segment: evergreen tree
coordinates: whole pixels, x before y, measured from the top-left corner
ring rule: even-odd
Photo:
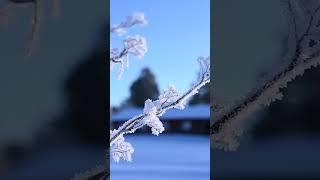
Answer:
[[[144,68],[141,73],[139,77],[136,81],[134,81],[130,88],[130,93],[131,93],[129,101],[133,106],[142,107],[144,107],[144,104],[145,100],[150,99],[154,100],[154,99],[158,98],[159,94],[158,86],[156,82],[154,74],[153,74],[149,68]]]

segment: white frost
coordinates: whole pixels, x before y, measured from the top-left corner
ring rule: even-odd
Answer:
[[[113,26],[110,31],[112,33],[114,33],[118,35],[122,35],[126,33],[129,28],[135,25],[145,25],[147,24],[147,20],[145,18],[144,13],[138,12],[134,12],[132,16],[128,16],[126,20],[123,22],[119,24]]]
[[[133,54],[135,56],[141,59],[145,54],[147,51],[147,44],[146,40],[143,36],[137,35],[133,36],[131,36],[127,37],[124,41],[125,48],[128,49],[128,52]]]
[[[124,139],[123,135],[120,135],[113,143],[110,147],[110,149],[111,153],[110,153],[112,158],[115,162],[119,162],[121,158],[124,160],[131,162],[132,160],[132,155],[134,151],[134,150],[131,144],[127,142],[125,142],[125,137]],[[115,130],[111,131],[110,129],[110,135],[115,134],[113,133],[117,131]]]
[[[128,67],[129,65],[129,54],[130,54],[140,59],[144,57],[148,49],[147,47],[147,43],[146,38],[140,35],[136,35],[134,36],[130,36],[126,37],[123,41],[123,47],[122,51],[120,51],[116,48],[110,48],[110,69],[112,70],[117,63],[118,65],[118,79],[120,79],[123,73],[124,67]],[[127,17],[126,21],[123,22],[118,25],[113,26],[110,31],[111,31],[111,33],[119,34],[123,34],[127,32],[127,29],[137,24],[142,25],[148,24],[145,18],[143,13],[135,13],[131,16]]]
[[[157,136],[164,131],[164,128],[162,123],[159,118],[157,114],[159,106],[158,101],[152,102],[153,101],[149,99],[145,101],[145,103],[144,112],[145,116],[142,120],[142,122],[149,126],[151,128],[152,134],[157,135]]]

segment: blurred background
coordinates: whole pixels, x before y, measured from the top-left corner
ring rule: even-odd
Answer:
[[[114,129],[131,118],[142,113],[145,100],[150,99],[156,100],[161,92],[170,85],[174,85],[180,93],[187,91],[196,80],[199,67],[197,60],[198,56],[210,56],[210,1],[206,0],[185,2],[164,0],[155,2],[146,0],[139,1],[111,0],[111,25],[119,23],[134,12],[143,12],[149,24],[143,27],[135,27],[129,30],[128,35],[140,34],[146,38],[148,46],[148,51],[143,59],[139,60],[129,57],[130,66],[125,68],[121,79],[117,80],[117,67],[110,75],[111,79],[110,86],[110,99],[112,110],[110,126]],[[152,135],[150,128],[145,127],[132,134],[126,136],[127,141],[131,143],[135,150],[132,162],[124,162],[116,163],[111,160],[111,180],[135,179],[139,180],[160,179],[174,180],[183,179],[189,179],[206,180],[210,178],[210,148],[209,129],[210,113],[209,106],[210,100],[209,85],[207,85],[195,96],[188,102],[188,106],[183,110],[169,110],[160,118],[166,130],[158,136]],[[111,45],[122,49],[122,40],[126,35],[119,37],[111,34]]]
[[[320,90],[319,83],[320,71],[318,67],[306,71],[303,76],[288,84],[288,88],[284,90],[284,97],[281,101],[277,101],[252,115],[249,127],[242,138],[239,150],[232,152],[226,152],[218,150],[211,150],[211,167],[213,179],[320,179],[319,167],[320,157],[318,153],[320,149],[320,135],[319,106]],[[269,72],[277,67],[286,51],[288,31],[287,22],[281,2],[277,0],[263,1],[248,0],[244,1],[228,0],[213,2],[213,50],[215,78],[215,96],[227,103],[240,99],[247,93]]]
[[[56,0],[42,1],[39,25],[39,30],[36,35],[35,48],[31,57],[26,56],[25,49],[30,40],[32,24],[32,4],[18,5],[14,4],[8,8],[8,0],[1,0],[0,5],[1,18],[0,37],[0,58],[0,153],[0,179],[30,179],[34,180],[51,179],[69,179],[76,174],[94,167],[100,164],[104,165],[106,157],[105,142],[107,135],[107,117],[106,113],[107,105],[107,86],[105,65],[106,35],[107,22],[106,9],[108,9],[106,0],[89,1],[60,1]]]

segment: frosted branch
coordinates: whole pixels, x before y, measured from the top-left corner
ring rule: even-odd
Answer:
[[[122,75],[123,70],[125,66],[128,67],[129,65],[129,56],[130,54],[140,59],[144,57],[144,56],[147,51],[147,42],[146,40],[143,36],[137,35],[133,36],[130,36],[126,37],[123,41],[123,48],[120,52],[117,48],[110,48],[110,67],[112,71],[113,67],[117,64],[119,66],[118,77],[120,79]],[[118,25],[113,26],[109,32],[114,33],[118,35],[121,34],[121,35],[127,32],[127,29],[135,25],[143,25],[147,24],[147,21],[146,21],[143,13],[135,13],[131,16],[127,17],[126,21],[123,22]]]
[[[164,128],[160,118],[167,110],[174,108],[180,109],[184,109],[185,106],[190,97],[191,97],[197,93],[201,87],[210,82],[210,57],[205,58],[201,56],[198,60],[200,65],[200,69],[198,81],[186,92],[184,94],[180,94],[173,86],[169,86],[168,89],[162,92],[157,100],[153,101],[149,99],[145,101],[145,104],[143,113],[127,121],[118,128],[118,129],[110,131],[110,138],[111,156],[117,163],[121,157],[125,160],[131,160],[131,155],[133,152],[132,146],[128,144],[123,144],[127,147],[116,147],[124,141],[124,135],[130,133],[134,133],[138,129],[146,125],[150,127],[153,135],[158,135],[164,131]],[[118,154],[122,152],[117,149],[124,149],[127,151],[122,151],[123,154]],[[116,153],[111,151],[116,150]]]
[[[235,150],[239,145],[239,139],[243,132],[242,126],[244,122],[252,113],[261,108],[268,105],[274,101],[282,99],[282,90],[287,87],[287,84],[295,79],[298,75],[303,75],[304,71],[312,67],[316,67],[320,64],[319,27],[319,22],[320,18],[319,11],[319,3],[315,6],[307,8],[298,3],[298,1],[285,1],[290,21],[290,29],[288,41],[289,47],[291,47],[288,51],[286,58],[290,57],[289,63],[285,65],[276,72],[270,75],[270,77],[266,80],[259,83],[261,83],[258,87],[254,89],[244,98],[237,104],[232,107],[227,111],[222,113],[214,113],[213,123],[211,124],[210,129],[213,148],[221,148],[227,150]],[[302,28],[298,22],[306,18],[308,19]],[[295,46],[289,46],[294,42]],[[309,44],[314,41],[315,44]],[[293,55],[289,55],[290,52]],[[313,10],[311,9],[317,7]]]
[[[115,26],[111,27],[110,32],[118,35],[122,35],[126,33],[128,29],[136,25],[145,25],[147,24],[147,20],[145,18],[144,14],[140,12],[134,12],[132,16],[128,16],[126,20],[125,21],[120,23],[121,24],[113,25]]]

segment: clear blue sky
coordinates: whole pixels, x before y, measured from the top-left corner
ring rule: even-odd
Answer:
[[[147,39],[148,47],[148,51],[144,58],[140,60],[133,57],[130,58],[130,67],[126,68],[121,79],[117,80],[117,68],[111,74],[111,87],[110,91],[111,105],[118,105],[129,96],[129,88],[133,81],[138,78],[141,71],[144,67],[149,67],[155,75],[160,91],[172,83],[180,91],[184,91],[188,89],[196,77],[198,65],[196,60],[198,56],[210,56],[210,0],[184,1],[160,0],[159,1],[149,0],[111,0],[111,17],[110,21],[111,25],[119,23],[134,12],[143,12],[148,21],[148,25],[144,27],[135,27],[129,31],[129,35],[141,34]],[[115,36],[111,36],[111,42],[113,46],[119,43],[119,39]]]

